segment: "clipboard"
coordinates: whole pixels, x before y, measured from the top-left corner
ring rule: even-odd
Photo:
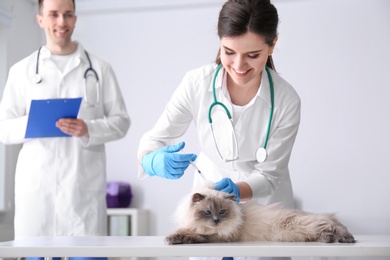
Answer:
[[[25,138],[35,138],[58,137],[69,137],[70,135],[63,133],[60,129],[55,126],[57,120],[64,118],[77,118],[78,113],[80,108],[82,97],[78,98],[54,99],[32,100],[30,108],[25,136]]]

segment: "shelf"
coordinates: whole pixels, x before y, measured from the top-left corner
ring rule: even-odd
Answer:
[[[107,211],[108,230],[108,234],[111,235],[111,233],[118,233],[118,230],[113,230],[114,228],[118,229],[119,228],[126,228],[128,231],[123,233],[123,230],[119,230],[121,235],[133,236],[137,236],[148,235],[149,229],[148,231],[149,223],[149,216],[148,211],[144,209],[130,208],[108,208]],[[124,217],[126,220],[119,219]]]

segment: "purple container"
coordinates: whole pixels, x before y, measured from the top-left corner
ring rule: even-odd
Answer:
[[[106,186],[106,195],[107,207],[110,208],[125,208],[129,207],[130,204],[133,196],[131,190],[130,184],[124,182],[120,182],[116,181],[117,182],[108,182]]]

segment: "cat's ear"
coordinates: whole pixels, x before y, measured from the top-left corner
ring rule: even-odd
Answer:
[[[192,198],[192,202],[198,202],[204,199],[205,197],[205,196],[199,193],[194,193],[196,194],[193,194]]]
[[[226,199],[229,199],[235,201],[235,197],[237,197],[233,194],[228,194],[226,197]]]

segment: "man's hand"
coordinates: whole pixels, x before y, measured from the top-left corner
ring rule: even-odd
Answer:
[[[80,119],[62,118],[63,119],[59,119],[56,123],[56,127],[60,129],[63,132],[72,136],[80,137],[89,135],[87,126],[84,121]]]

